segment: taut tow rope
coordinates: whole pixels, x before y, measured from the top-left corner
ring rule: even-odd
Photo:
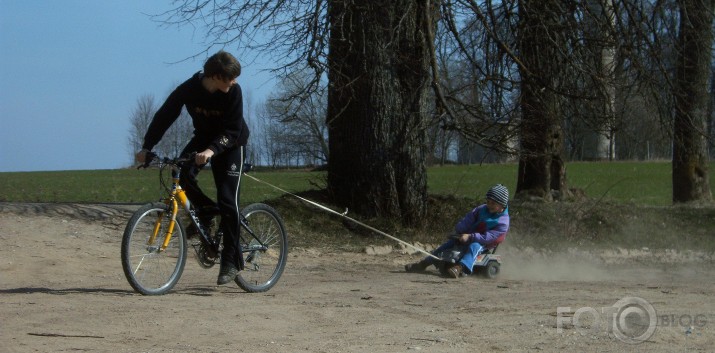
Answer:
[[[292,193],[288,191],[264,181],[244,172],[244,175],[258,182],[269,186],[284,193],[299,199],[302,201],[312,205],[330,213],[340,216],[368,229],[416,250],[428,256],[441,261],[442,259],[422,249],[375,228],[347,216],[348,211],[347,209],[342,213],[333,210],[316,202],[307,199]]]

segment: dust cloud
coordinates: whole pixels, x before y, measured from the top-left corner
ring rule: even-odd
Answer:
[[[519,249],[505,248],[500,252],[502,256],[501,274],[505,279],[518,280],[549,281],[581,281],[586,282],[609,281],[638,281],[662,279],[669,280],[676,278],[687,277],[693,278],[699,276],[703,270],[698,264],[707,263],[713,263],[713,255],[689,251],[683,252],[672,250],[627,249],[605,250],[569,250],[560,252],[550,251],[538,251],[532,248]]]

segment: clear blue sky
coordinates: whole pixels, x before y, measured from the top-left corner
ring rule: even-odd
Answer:
[[[176,63],[201,52],[206,46],[202,29],[165,27],[151,20],[147,14],[158,14],[171,8],[171,2],[155,0],[0,0],[0,172],[99,169],[113,169],[129,166],[131,161],[127,145],[130,115],[141,95],[151,94],[159,104],[176,85],[202,68],[205,54],[193,60]],[[244,63],[243,71],[238,81],[244,91],[244,99],[250,99],[254,104],[263,100],[272,87],[270,76],[263,71],[270,63]],[[236,51],[229,47],[228,51],[234,52],[243,61]]]

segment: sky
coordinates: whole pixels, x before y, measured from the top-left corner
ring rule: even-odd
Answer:
[[[152,19],[150,14],[158,14],[171,9],[171,0],[0,0],[0,172],[114,169],[130,166],[132,153],[128,145],[131,114],[141,96],[153,95],[157,103],[161,103],[174,87],[201,69],[207,56],[201,52],[207,48],[201,28],[164,26]],[[271,64],[254,60],[246,62],[230,46],[227,51],[236,53],[243,66],[238,82],[243,87],[244,99],[255,103],[264,100],[273,87],[273,79],[266,70]],[[209,55],[219,49],[209,50]],[[197,59],[189,59],[199,53]]]

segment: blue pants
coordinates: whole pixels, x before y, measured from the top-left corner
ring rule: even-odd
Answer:
[[[472,274],[472,269],[476,260],[477,255],[481,252],[483,246],[477,242],[474,242],[466,245],[458,243],[455,239],[450,239],[435,250],[433,253],[437,253],[452,248],[457,247],[462,251],[462,256],[459,262],[463,267],[464,272],[468,274]],[[427,259],[433,259],[428,257]]]

